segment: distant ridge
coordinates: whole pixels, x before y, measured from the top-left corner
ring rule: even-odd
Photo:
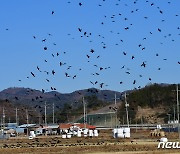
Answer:
[[[167,122],[167,113],[173,115],[173,107],[177,108],[176,107],[176,91],[175,93],[176,85],[174,84],[169,84],[162,83],[158,84],[156,83],[152,84],[149,84],[144,87],[140,89],[128,90],[124,92],[118,92],[109,90],[101,90],[93,88],[75,91],[71,93],[67,93],[63,94],[56,91],[46,92],[44,93],[38,90],[27,88],[21,88],[17,87],[11,88],[6,89],[0,92],[0,111],[2,111],[2,107],[5,107],[6,111],[6,115],[11,113],[13,119],[15,114],[15,110],[16,106],[19,110],[18,113],[22,115],[22,120],[25,115],[26,109],[34,111],[31,116],[38,117],[40,113],[43,118],[44,112],[44,106],[46,101],[47,107],[47,111],[49,115],[52,114],[52,104],[54,104],[56,115],[62,117],[67,111],[71,111],[69,114],[72,114],[72,111],[76,112],[79,112],[78,107],[82,106],[82,97],[93,96],[93,98],[95,94],[96,98],[95,107],[99,105],[97,103],[99,99],[103,102],[103,106],[101,106],[96,109],[92,106],[88,108],[90,113],[107,112],[114,104],[114,98],[116,92],[117,101],[120,105],[118,111],[118,117],[122,120],[125,113],[124,100],[124,93],[128,93],[127,98],[129,105],[128,110],[129,108],[129,115],[132,122],[141,122],[141,118],[143,117],[143,122],[148,123],[156,123],[161,122],[159,123]],[[64,110],[66,105],[72,107],[71,109],[67,108],[65,112]],[[35,118],[31,119],[37,121],[39,120]],[[79,111],[83,112],[83,108]]]
[[[75,91],[71,93],[67,93],[63,94],[56,91],[45,92],[45,93],[42,92],[38,90],[34,89],[27,88],[13,87],[14,88],[9,88],[4,90],[0,92],[0,100],[6,100],[6,99],[10,101],[14,104],[29,105],[27,106],[34,107],[38,105],[42,107],[43,107],[45,102],[48,104],[52,104],[52,103],[59,108],[60,108],[66,103],[73,103],[81,100],[83,96],[87,96],[96,95],[99,100],[102,100],[108,102],[112,102],[116,93],[117,98],[121,98],[122,97],[122,93],[114,91],[108,90],[101,90],[94,88],[87,89]]]

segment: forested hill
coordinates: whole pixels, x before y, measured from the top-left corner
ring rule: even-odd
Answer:
[[[129,115],[133,123],[134,122],[141,122],[142,120],[147,123],[166,122],[168,118],[167,114],[171,114],[171,119],[173,119],[174,111],[174,109],[176,113],[177,107],[177,99],[176,86],[175,84],[169,85],[171,84],[153,84],[145,87],[141,89],[134,91],[133,91],[127,96],[127,100],[129,104]],[[125,105],[123,104],[119,110],[119,116],[121,120],[123,118],[122,117],[125,112]]]
[[[142,107],[147,106],[154,108],[152,107],[157,107],[159,105],[167,106],[169,107],[174,103],[176,102],[176,85],[166,85],[154,84],[152,85],[146,86],[145,88],[132,92],[128,97],[130,103],[131,103],[132,106],[133,104],[137,106],[137,105]]]
[[[57,92],[42,93],[41,91],[34,90],[30,89],[20,88],[12,88],[0,92],[0,97],[4,104],[10,104],[5,106],[1,104],[1,112],[3,106],[5,107],[6,111],[10,109],[9,107],[11,104],[13,110],[12,115],[16,115],[14,109],[18,106],[22,106],[23,109],[29,107],[33,110],[38,114],[42,116],[44,115],[44,102],[47,101],[47,108],[49,116],[51,117],[52,111],[52,101],[55,106],[55,116],[58,122],[59,121],[67,122],[67,119],[72,120],[71,117],[76,117],[84,114],[83,113],[82,96],[85,96],[85,101],[88,102],[88,112],[93,111],[94,113],[98,110],[104,107],[113,103],[114,91],[102,91],[95,89],[90,89],[78,91],[68,94],[61,94]],[[171,120],[174,120],[174,110],[176,115],[177,105],[176,85],[164,84],[152,84],[140,89],[136,90],[128,91],[127,96],[127,101],[129,104],[128,110],[131,123],[162,123],[167,122],[168,117],[167,114],[171,114]],[[124,102],[123,98],[124,92],[120,93],[116,92],[117,98],[122,97],[122,103],[118,111],[118,116],[121,123],[125,122],[126,115]],[[20,115],[21,110],[17,111]],[[60,105],[65,104],[65,107]],[[175,119],[178,117],[176,116]],[[26,105],[26,107],[23,106]]]

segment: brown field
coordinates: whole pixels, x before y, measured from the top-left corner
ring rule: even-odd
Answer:
[[[157,140],[161,137],[150,137],[150,131],[143,130],[133,131],[132,131],[130,139],[114,139],[112,136],[112,131],[110,130],[101,130],[98,138],[86,138],[82,137],[82,138],[73,137],[70,139],[62,139],[61,136],[40,136],[34,139],[30,140],[25,137],[17,137],[6,140],[0,140],[0,154],[17,153],[21,153],[26,154],[27,153],[39,154],[44,153],[42,154],[57,153],[71,153],[69,154],[76,153],[74,154],[79,153],[79,154],[84,153],[96,153],[94,154],[103,153],[121,153],[125,154],[140,153],[180,153],[180,149],[157,149],[158,142]],[[177,133],[167,133],[166,135],[169,140],[172,141],[177,141],[178,135]]]

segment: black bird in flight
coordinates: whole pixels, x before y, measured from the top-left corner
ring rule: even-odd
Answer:
[[[104,69],[102,67],[98,68],[100,69],[100,71]]]
[[[73,78],[74,80],[76,77],[76,75],[74,75]]]
[[[44,47],[44,50],[47,50],[47,47]]]
[[[126,30],[127,30],[130,28],[128,27],[123,28]]]
[[[45,42],[46,40],[47,39],[43,39],[42,42]]]
[[[100,83],[100,87],[102,88],[104,84],[105,83]]]
[[[89,57],[91,56],[87,55],[86,54],[87,58],[91,58]]]
[[[144,61],[141,65],[142,67],[146,67],[146,65]]]
[[[45,91],[44,89],[41,90],[43,94]]]
[[[80,28],[77,29],[79,30],[77,31],[82,32],[82,29]]]
[[[40,69],[37,65],[37,70],[40,71]]]
[[[35,76],[35,75],[32,71],[31,74],[34,78]]]
[[[136,84],[136,80],[135,81],[134,79],[133,84]]]
[[[125,68],[125,65],[124,65],[120,68],[123,69]]]
[[[52,72],[53,76],[55,73],[55,71],[53,69]]]
[[[127,55],[127,53],[125,52],[122,53],[125,55]]]
[[[92,49],[89,51],[92,53],[96,52]]]
[[[161,30],[162,29],[158,28],[158,31],[161,32]]]

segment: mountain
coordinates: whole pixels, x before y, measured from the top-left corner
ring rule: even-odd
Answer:
[[[74,120],[83,116],[83,109],[82,98],[84,97],[87,104],[88,113],[92,113],[95,114],[101,111],[105,113],[114,110],[112,110],[114,103],[115,92],[116,93],[117,101],[120,103],[118,111],[118,116],[120,123],[124,123],[126,118],[126,113],[124,101],[124,92],[121,93],[109,90],[101,90],[93,88],[75,91],[71,93],[67,93],[63,94],[56,91],[46,92],[44,93],[38,90],[27,88],[9,88],[0,92],[0,100],[4,103],[0,103],[0,110],[2,113],[2,107],[6,104],[5,108],[10,111],[13,110],[12,115],[16,115],[14,110],[16,107],[20,108],[24,108],[19,111],[19,113],[26,117],[25,112],[27,108],[30,114],[30,110],[35,113],[31,114],[35,116],[33,121],[37,121],[40,116],[42,121],[44,119],[45,101],[47,105],[48,120],[52,123],[52,118],[53,104],[54,102],[55,117],[55,121],[60,122],[70,122]],[[150,84],[140,89],[126,91],[127,95],[127,101],[129,105],[128,109],[129,113],[129,118],[132,123],[162,123],[167,122],[168,118],[167,114],[171,114],[171,119],[177,119],[176,90],[176,85],[172,84]],[[102,118],[102,121],[107,121]],[[99,116],[99,121],[101,118]],[[26,118],[23,119],[26,120]]]
[[[4,90],[0,92],[0,100],[8,100],[13,104],[18,105],[16,104],[26,105],[33,108],[33,107],[37,109],[37,110],[41,110],[42,107],[43,109],[46,101],[48,113],[52,107],[53,102],[56,110],[63,107],[65,103],[66,104],[72,104],[76,102],[82,102],[82,97],[95,95],[100,100],[107,102],[114,102],[115,92],[118,99],[122,97],[122,93],[109,90],[101,90],[93,88],[82,90],[75,91],[71,93],[65,93],[65,94],[57,92],[57,91],[46,92],[44,93],[38,90],[27,88],[21,88],[16,87],[12,88],[9,88]]]

